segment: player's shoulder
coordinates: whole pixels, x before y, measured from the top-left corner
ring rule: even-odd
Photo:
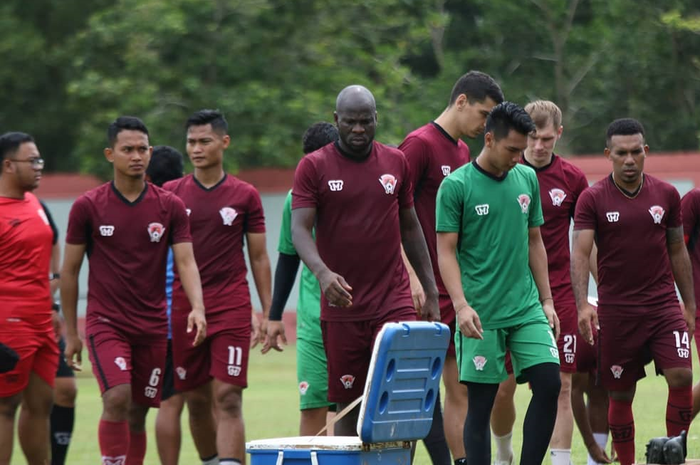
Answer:
[[[251,183],[235,176],[230,174],[227,174],[225,179],[223,185],[230,189],[231,189],[238,193],[245,195],[254,195],[259,196],[259,192],[257,188]]]
[[[400,159],[404,159],[405,155],[402,150],[396,147],[390,146],[377,141],[373,141],[374,147],[378,155],[386,157],[395,157]]]
[[[581,177],[586,178],[584,171],[579,167],[571,161],[559,155],[555,155],[557,163],[559,163],[562,171],[570,177]]]
[[[523,163],[517,163],[511,170],[508,175],[512,175],[526,179],[529,181],[533,180],[537,181],[537,173],[534,168]]]
[[[193,176],[191,173],[180,178],[169,181],[163,184],[162,188],[167,191],[177,191],[179,190],[191,182]]]
[[[165,205],[176,206],[184,206],[184,202],[180,198],[180,197],[173,192],[162,187],[157,186],[151,183],[147,183],[147,196],[152,198],[156,198]]]
[[[682,198],[684,202],[691,201],[696,202],[700,201],[700,188],[694,188],[690,190],[685,194],[684,194]]]
[[[113,182],[110,181],[89,190],[78,196],[74,203],[77,204],[93,204],[102,202],[106,201],[109,197],[109,195],[113,188]]]
[[[666,181],[649,174],[645,173],[644,176],[644,182],[649,185],[654,187],[656,189],[662,190],[668,192],[677,191],[675,187],[670,183]]]
[[[432,134],[435,129],[432,123],[428,123],[412,131],[407,135],[401,145],[402,146],[408,142],[424,144],[432,138]]]

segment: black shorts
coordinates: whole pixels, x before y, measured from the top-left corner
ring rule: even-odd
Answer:
[[[75,377],[74,371],[70,367],[67,363],[64,355],[66,346],[64,337],[62,335],[58,341],[59,353],[59,360],[58,367],[56,373],[56,378]]]
[[[163,378],[162,392],[161,397],[161,402],[166,400],[174,395],[179,393],[174,386],[174,369],[172,349],[172,340],[168,339],[166,360]]]

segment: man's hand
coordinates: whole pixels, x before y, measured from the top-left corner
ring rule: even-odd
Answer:
[[[554,334],[555,341],[556,339],[557,341],[560,333],[560,323],[554,307],[552,299],[546,299],[542,304],[543,310],[548,321],[548,323]]]
[[[595,309],[590,304],[586,303],[578,310],[578,320],[579,332],[585,341],[592,345],[594,344],[593,331],[594,327],[597,331],[599,328],[598,316]]]
[[[689,337],[692,339],[695,330],[696,312],[695,306],[691,308],[684,305],[683,308],[683,316],[687,325]]]
[[[426,301],[426,297],[422,286],[417,276],[413,273],[409,273],[409,277],[412,296],[414,307],[416,309],[418,318],[422,320],[423,316],[422,309]]]
[[[283,345],[287,345],[286,335],[285,334],[284,323],[281,321],[269,321],[267,327],[265,338],[261,352],[265,354],[272,349],[279,352],[283,351],[283,348],[279,345],[280,340]]]
[[[429,321],[441,322],[441,317],[439,305],[439,300],[437,295],[433,296],[427,296],[423,305],[421,315],[422,319]]]
[[[593,460],[597,463],[612,463],[612,461],[607,454],[596,442],[592,442],[586,446],[589,454]]]
[[[329,270],[328,271],[319,275],[318,279],[325,297],[332,306],[343,307],[348,307],[352,305],[352,295],[349,293],[352,291],[352,287],[347,283],[343,277]]]
[[[196,332],[195,337],[193,342],[193,346],[197,346],[205,340],[207,331],[207,326],[204,309],[192,309],[188,315],[187,322],[187,333],[193,332],[191,331],[196,328]]]
[[[60,314],[56,311],[52,311],[52,323],[55,335],[56,340],[60,339],[60,338],[62,331],[62,321]]]
[[[483,331],[479,316],[473,308],[467,304],[454,311],[456,311],[456,315],[458,327],[462,334],[466,337],[478,339],[483,339]]]
[[[83,343],[79,336],[76,333],[75,335],[67,334],[66,337],[66,346],[64,354],[67,363],[73,370],[78,371],[82,370],[81,364],[82,360],[81,354]],[[73,359],[75,355],[75,361]]]
[[[261,341],[264,336],[261,329],[261,324],[254,312],[251,318],[252,331],[251,338],[251,348],[256,347]]]

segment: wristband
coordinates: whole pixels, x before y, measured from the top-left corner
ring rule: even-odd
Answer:
[[[58,273],[52,273],[50,274],[49,275],[49,280],[53,280],[60,279],[60,274]]]

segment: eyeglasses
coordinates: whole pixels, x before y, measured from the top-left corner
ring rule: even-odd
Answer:
[[[45,160],[41,158],[31,158],[33,159],[24,160],[10,159],[10,161],[25,163],[30,163],[32,168],[36,169],[40,169],[44,167],[45,163]]]

